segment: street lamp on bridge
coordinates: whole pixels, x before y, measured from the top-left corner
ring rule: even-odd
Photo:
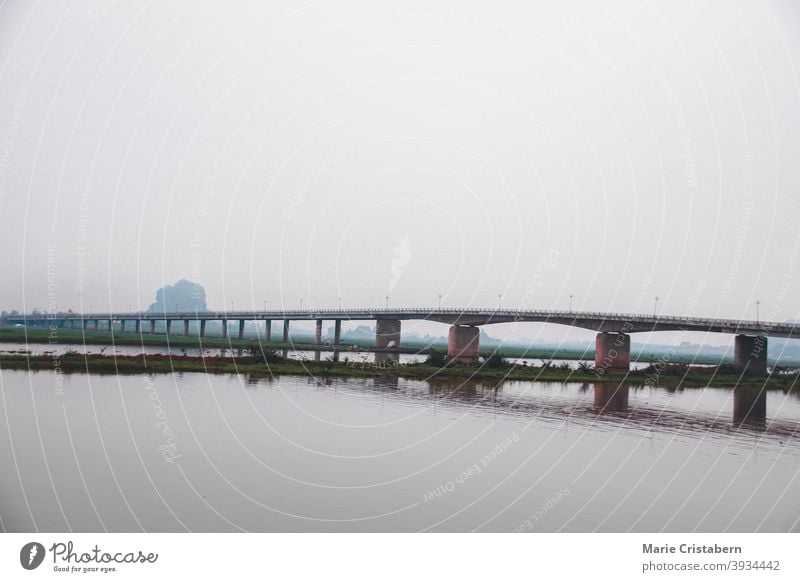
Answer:
[[[389,304],[389,297],[388,294],[385,298],[386,302],[386,307],[388,310]]]
[[[502,296],[502,294],[498,294],[498,310],[502,309],[501,308]]]
[[[760,300],[757,300],[756,303],[756,321],[757,323],[760,322],[759,312]]]
[[[442,294],[440,294],[442,293],[438,294],[438,309],[441,310]]]
[[[657,305],[659,298],[658,296],[655,296],[654,310],[653,314],[655,318],[657,311]]]
[[[573,296],[571,293],[569,296],[569,311],[571,314],[572,310],[572,302]]]

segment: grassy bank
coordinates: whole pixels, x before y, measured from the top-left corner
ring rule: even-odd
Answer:
[[[0,355],[0,369],[55,371],[65,373],[128,374],[188,372],[223,374],[243,374],[259,377],[291,375],[350,378],[396,377],[411,379],[442,380],[483,380],[500,381],[505,380],[594,383],[615,383],[624,382],[631,385],[649,385],[669,387],[702,387],[707,386],[730,387],[746,385],[785,390],[796,390],[798,375],[780,375],[767,378],[743,377],[725,367],[717,369],[695,369],[678,366],[665,367],[657,372],[653,369],[633,371],[627,374],[599,374],[588,369],[575,370],[564,367],[545,366],[541,367],[506,365],[495,370],[484,365],[465,366],[450,362],[440,368],[426,363],[388,366],[348,362],[302,362],[277,358],[274,362],[266,363],[253,357],[235,358],[211,358],[151,355],[143,356],[112,356],[69,353],[62,356],[12,354]]]

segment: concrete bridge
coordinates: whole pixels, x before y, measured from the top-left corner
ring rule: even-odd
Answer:
[[[734,361],[738,368],[758,373],[766,373],[767,337],[800,337],[800,326],[776,322],[615,313],[545,310],[494,309],[350,308],[341,309],[257,310],[190,312],[84,313],[61,312],[6,316],[5,321],[13,324],[42,325],[88,329],[101,329],[102,322],[109,331],[114,322],[119,322],[124,333],[127,324],[133,325],[129,331],[154,333],[156,321],[165,321],[166,333],[171,335],[175,322],[183,322],[183,335],[189,335],[190,321],[198,322],[199,337],[205,337],[207,321],[220,321],[223,337],[228,337],[228,322],[238,321],[238,338],[243,337],[246,321],[265,321],[266,343],[272,340],[272,321],[282,321],[282,342],[289,343],[290,321],[316,321],[315,343],[322,345],[323,320],[334,321],[334,347],[341,344],[341,321],[376,321],[376,349],[391,352],[400,350],[402,320],[428,320],[450,325],[448,340],[448,355],[464,363],[475,363],[479,353],[479,326],[513,322],[541,322],[589,329],[597,332],[595,366],[609,371],[622,372],[630,370],[630,333],[678,330],[735,334]]]

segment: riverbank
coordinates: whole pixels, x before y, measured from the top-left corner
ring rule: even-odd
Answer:
[[[58,328],[51,330],[43,328],[6,327],[0,329],[0,343],[67,344],[137,346],[153,346],[179,348],[206,348],[245,349],[255,344],[261,347],[277,350],[303,350],[329,352],[335,349],[331,343],[316,345],[310,337],[300,336],[288,343],[278,342],[264,343],[263,338],[246,337],[242,339],[209,336],[201,338],[196,335],[185,336],[181,335],[152,334],[115,331]],[[548,360],[594,360],[594,350],[559,349],[530,347],[525,349],[513,345],[481,349],[481,356],[486,357],[496,353],[505,358],[522,358]],[[684,354],[654,352],[633,357],[633,361],[656,362],[667,364],[717,365],[732,363],[729,359],[710,356],[688,356]],[[399,351],[405,354],[428,354],[433,351],[446,352],[447,345],[406,343]],[[374,352],[374,344],[358,341],[336,347],[344,354],[348,350]]]
[[[692,368],[673,366],[632,371],[626,374],[612,373],[599,373],[586,368],[573,369],[566,366],[546,366],[504,365],[499,368],[491,368],[486,365],[467,366],[449,362],[441,367],[423,363],[401,364],[374,364],[361,362],[301,361],[278,358],[273,362],[265,362],[253,357],[234,358],[149,355],[125,356],[68,353],[60,356],[46,355],[0,354],[0,368],[5,369],[40,371],[55,371],[59,373],[128,374],[160,374],[180,372],[193,372],[219,374],[242,374],[258,377],[294,375],[324,378],[359,378],[396,377],[414,379],[457,381],[461,380],[566,382],[591,383],[625,383],[632,386],[653,386],[683,388],[712,386],[717,387],[751,386],[760,388],[790,391],[797,390],[798,375],[775,375],[765,378],[742,376],[727,368]]]

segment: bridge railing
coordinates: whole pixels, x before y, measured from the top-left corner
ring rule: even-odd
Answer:
[[[776,322],[682,316],[586,311],[515,309],[493,308],[418,308],[351,307],[347,308],[282,309],[154,313],[150,312],[118,313],[49,313],[27,314],[5,317],[9,321],[40,321],[56,319],[73,320],[116,319],[146,320],[159,319],[223,319],[228,320],[305,318],[312,319],[346,319],[364,316],[421,315],[423,319],[439,315],[447,317],[469,315],[501,318],[569,321],[584,320],[594,320],[651,324],[683,324],[734,329],[743,328],[768,330],[773,329],[787,330],[794,329],[795,325]]]

